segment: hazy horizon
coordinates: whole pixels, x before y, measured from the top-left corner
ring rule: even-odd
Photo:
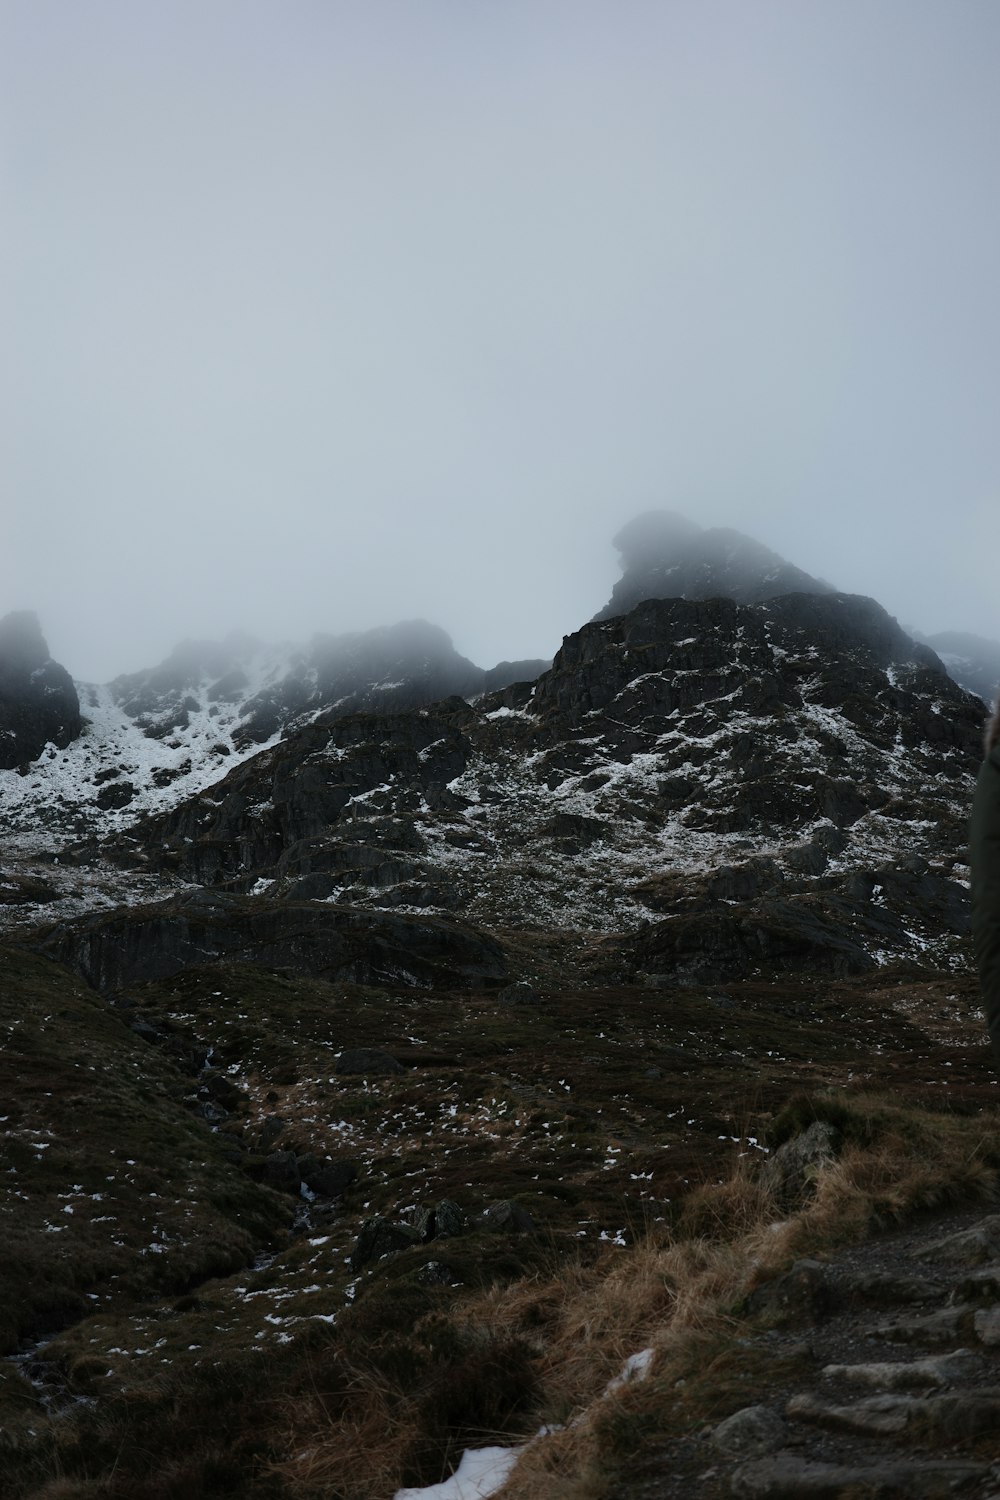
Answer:
[[[55,656],[83,681],[154,665],[182,638],[217,638],[238,627],[275,642],[426,617],[476,663],[547,655],[607,601],[619,572],[611,538],[638,511],[674,508],[706,526],[736,526],[843,591],[873,595],[907,627],[1000,637],[996,579],[1000,505],[1000,191],[1000,11],[986,0],[847,0],[805,7],[793,1],[509,0],[346,3],[172,0],[166,6],[0,0],[0,184],[9,246],[0,291],[4,328],[0,611],[34,609]]]

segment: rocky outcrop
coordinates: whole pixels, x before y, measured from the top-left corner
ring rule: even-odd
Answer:
[[[603,957],[614,972],[693,982],[811,967],[839,976],[862,972],[893,954],[921,959],[937,945],[965,941],[968,898],[953,868],[963,860],[968,798],[979,755],[982,705],[953,684],[930,648],[915,644],[873,600],[830,593],[790,595],[753,606],[726,600],[646,600],[628,615],[594,623],[566,639],[551,668],[530,688],[508,690],[470,703],[456,697],[417,711],[345,715],[335,708],[233,771],[208,793],[136,828],[145,861],[200,881],[292,899],[465,912],[480,923],[537,921],[628,931]]]
[[[155,907],[121,912],[56,926],[42,943],[42,951],[73,969],[98,990],[108,994],[145,980],[164,978],[190,967],[223,962],[253,963],[265,968],[374,985],[483,988],[502,982],[508,976],[503,951],[497,941],[473,929],[439,921],[312,904],[271,904],[197,892]]]
[[[49,743],[62,750],[81,733],[82,723],[78,694],[69,673],[51,657],[36,616],[32,612],[22,611],[9,614],[0,621],[0,771],[26,766],[38,758]]]
[[[631,520],[613,540],[621,555],[623,575],[613,590],[611,600],[594,619],[601,620],[627,613],[644,599],[680,597],[695,599],[726,597],[748,605],[793,592],[824,593],[831,588],[748,536],[731,528],[704,529],[673,511],[649,511]]]
[[[342,715],[358,712],[385,712],[418,707],[455,695],[467,698],[536,677],[549,664],[542,661],[503,662],[487,671],[458,654],[445,631],[421,619],[349,634],[315,636],[307,646],[266,647],[246,634],[234,633],[223,641],[184,641],[159,666],[117,678],[110,686],[116,702],[149,738],[162,739],[188,728],[192,716],[205,711],[231,719],[236,709],[231,741],[236,749],[265,743],[297,721],[324,709]]]

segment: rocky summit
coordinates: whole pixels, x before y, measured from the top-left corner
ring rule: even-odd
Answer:
[[[1000,1196],[996,1087],[970,967],[965,829],[987,707],[874,600],[838,592],[742,535],[651,512],[618,534],[624,573],[606,610],[565,637],[555,659],[478,668],[424,621],[275,648],[244,636],[182,645],[157,667],[98,686],[72,683],[28,614],[0,622],[0,1493],[12,1500],[177,1500],[228,1493],[254,1500],[383,1500],[438,1484],[487,1433],[520,1453],[510,1496],[615,1497],[993,1493],[995,1224],[977,1200]],[[898,1265],[948,1231],[989,1238],[980,1270]]]
[[[462,916],[485,926],[547,923],[562,929],[628,935],[606,946],[607,964],[664,983],[817,965],[836,973],[860,972],[899,957],[957,956],[966,930],[964,825],[981,732],[982,706],[954,684],[930,649],[914,644],[874,601],[823,592],[742,606],[731,600],[653,600],[567,637],[551,668],[532,683],[403,713],[319,714],[308,726],[236,768],[199,797],[132,827],[112,852],[126,864],[277,901],[302,899]]]
[[[613,539],[621,555],[622,577],[615,586],[610,601],[595,618],[602,619],[622,614],[647,598],[681,597],[693,599],[728,597],[740,603],[753,603],[795,592],[823,593],[832,591],[831,586],[806,573],[754,539],[732,528],[703,528],[677,513],[655,510],[632,519]]]
[[[0,620],[0,771],[25,767],[40,756],[48,744],[59,750],[67,747],[80,734],[82,725],[78,695],[69,673],[52,659],[36,616],[28,611],[10,613]]]

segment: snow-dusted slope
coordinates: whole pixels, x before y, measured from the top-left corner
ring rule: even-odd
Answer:
[[[240,722],[242,703],[211,701],[204,680],[187,686],[186,721],[161,738],[150,737],[118,701],[113,685],[76,684],[85,721],[81,736],[63,749],[50,744],[24,774],[0,770],[0,804],[3,820],[5,855],[30,852],[58,853],[68,842],[123,829],[145,814],[165,810],[219,780],[233,765],[259,751],[262,746],[234,744],[233,731]],[[261,679],[279,670],[279,663],[262,656],[256,664]]]
[[[207,789],[239,764],[322,712],[342,715],[360,710],[406,708],[460,692],[470,695],[539,671],[545,663],[505,663],[487,673],[458,655],[444,631],[418,621],[352,635],[316,638],[307,646],[266,646],[238,634],[222,642],[185,642],[155,668],[117,678],[109,685],[76,684],[85,725],[79,737],[64,747],[49,743],[25,770],[0,771],[0,809],[4,855],[52,854],[79,840],[113,836],[145,816],[167,810]]]
[[[952,683],[931,651],[914,644],[873,600],[800,594],[748,607],[726,601],[647,600],[628,616],[592,624],[567,639],[550,672],[528,686],[468,704],[456,700],[406,713],[324,716],[228,775],[216,788],[135,830],[146,864],[191,880],[279,897],[460,914],[488,926],[546,925],[607,933],[642,928],[654,912],[666,913],[681,949],[710,947],[729,929],[719,917],[743,912],[747,926],[729,934],[730,967],[748,962],[761,942],[774,954],[853,970],[891,955],[952,952],[964,926],[964,824],[976,761],[982,707]],[[645,965],[658,973],[670,966],[653,953]]]

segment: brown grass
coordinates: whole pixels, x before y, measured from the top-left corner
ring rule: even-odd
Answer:
[[[876,1095],[827,1100],[847,1141],[840,1157],[818,1170],[806,1200],[782,1217],[749,1156],[739,1156],[728,1178],[691,1193],[672,1238],[649,1238],[636,1249],[620,1252],[569,1280],[509,1288],[490,1299],[489,1314],[515,1330],[535,1308],[547,1309],[542,1379],[545,1415],[574,1419],[566,1430],[527,1447],[503,1493],[504,1500],[597,1500],[614,1488],[614,1469],[627,1458],[630,1442],[642,1443],[659,1432],[679,1432],[700,1426],[725,1398],[724,1368],[743,1326],[739,1309],[750,1291],[801,1256],[823,1256],[922,1210],[997,1197],[1000,1162],[996,1114],[969,1117],[926,1113]],[[627,1355],[647,1346],[655,1350],[654,1374],[649,1380],[605,1396],[604,1389]]]

